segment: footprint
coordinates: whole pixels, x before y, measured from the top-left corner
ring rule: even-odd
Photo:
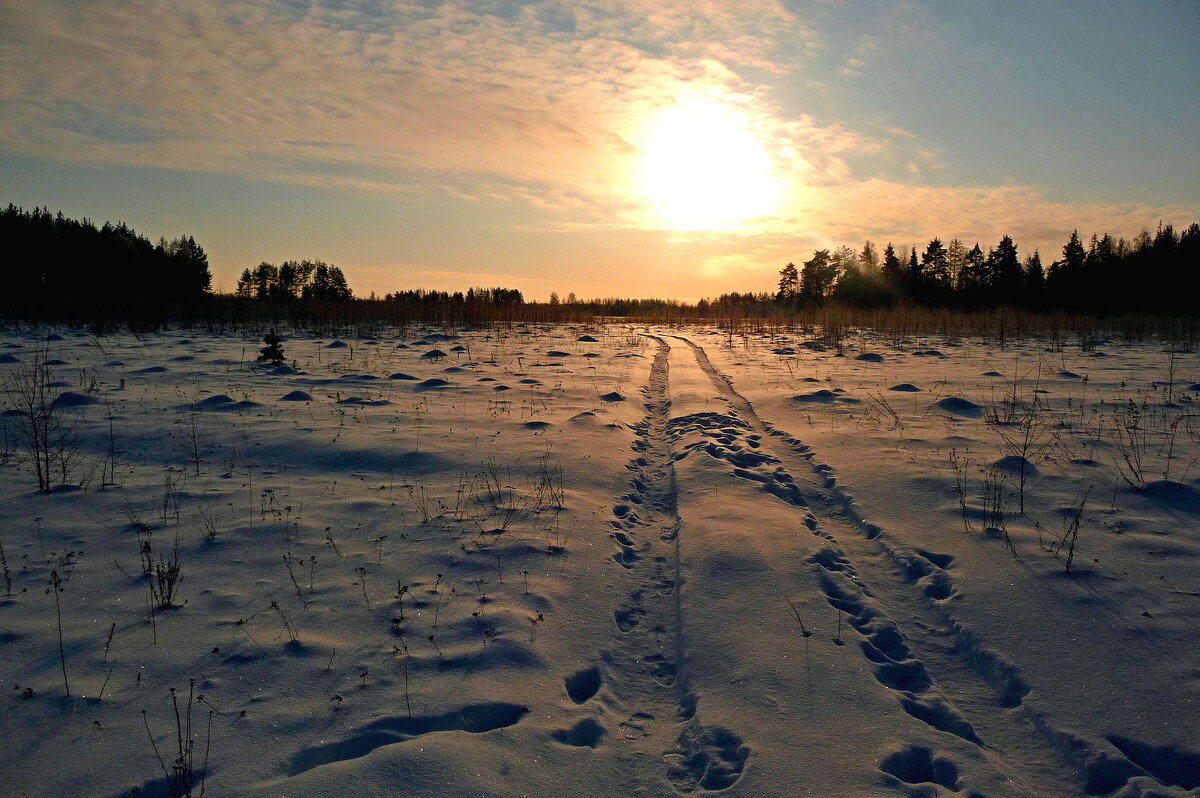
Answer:
[[[915,551],[941,569],[948,569],[954,564],[954,556],[946,554],[941,554],[918,548]]]
[[[874,674],[880,683],[895,691],[904,711],[935,729],[952,734],[978,745],[984,744],[969,722],[949,704],[933,691],[933,680],[922,662],[917,659],[907,644],[902,633],[891,619],[865,604],[863,598],[846,583],[838,581],[832,572],[820,570],[818,577],[829,605],[847,614],[849,625],[867,639],[860,642],[862,653],[873,665]]]
[[[613,559],[624,568],[628,569],[633,568],[636,563],[641,559],[631,547],[627,546],[621,546],[619,551],[612,555]]]
[[[642,591],[635,591],[630,597],[629,603],[625,606],[617,609],[614,614],[616,624],[621,631],[627,632],[637,626],[641,618],[647,614],[642,604]]]
[[[952,734],[980,746],[985,745],[971,725],[943,700],[937,697],[925,697],[920,699],[903,694],[899,702],[906,713],[940,731]]]
[[[959,768],[950,760],[941,756],[935,756],[931,748],[922,746],[909,746],[899,751],[888,755],[880,765],[880,770],[907,784],[935,784],[956,792],[959,784]]]
[[[287,768],[288,776],[294,776],[327,764],[360,758],[383,746],[404,742],[425,734],[450,731],[463,731],[476,734],[514,725],[529,711],[525,706],[497,702],[483,704],[469,705],[441,715],[409,717],[385,717],[360,727],[342,740],[303,749],[291,758]]]
[[[635,546],[635,542],[629,535],[622,531],[612,533],[612,537],[621,545],[627,547],[631,547]]]
[[[558,742],[568,746],[597,748],[606,734],[606,729],[593,718],[583,718],[569,729],[553,731],[550,736]]]
[[[854,573],[854,570],[845,556],[840,552],[829,547],[825,547],[816,553],[806,558],[807,562],[819,565],[828,571]]]
[[[569,698],[576,704],[582,704],[594,696],[598,691],[602,682],[602,676],[599,666],[594,665],[565,677],[565,687]]]
[[[750,753],[740,736],[722,727],[693,723],[685,726],[678,739],[678,748],[663,755],[668,764],[668,777],[678,792],[689,793],[699,790],[717,791],[729,788],[740,778]]]
[[[644,657],[643,662],[650,666],[650,673],[661,685],[668,686],[674,684],[676,677],[676,667],[661,654],[652,654]]]
[[[628,720],[622,721],[619,725],[626,739],[633,740],[648,736],[652,733],[650,729],[650,722],[655,719],[655,715],[643,711],[639,711],[632,714]]]

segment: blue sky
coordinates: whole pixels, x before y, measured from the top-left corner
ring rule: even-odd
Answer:
[[[285,2],[0,0],[0,202],[60,209],[69,215],[126,221],[148,236],[194,234],[209,253],[218,284],[230,290],[240,269],[263,260],[316,257],[341,265],[359,293],[417,286],[459,289],[475,284],[515,286],[531,294],[703,296],[730,290],[768,290],[783,262],[808,258],[813,248],[874,241],[921,245],[934,235],[990,245],[1005,233],[1053,258],[1071,228],[1131,235],[1162,220],[1184,225],[1200,217],[1200,4],[1184,0],[1133,2],[837,2],[640,2],[633,0],[490,2],[291,0]],[[644,174],[668,159],[674,166],[649,191]],[[678,149],[661,143],[665,119],[680,140]],[[740,185],[738,172],[765,169]]]

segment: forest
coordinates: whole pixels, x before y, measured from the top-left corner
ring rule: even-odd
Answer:
[[[100,330],[119,325],[153,328],[172,322],[218,325],[278,321],[298,323],[354,324],[362,322],[472,324],[500,321],[562,321],[606,317],[684,321],[727,317],[795,320],[832,307],[859,315],[883,311],[979,314],[1002,309],[1029,315],[1072,314],[1100,317],[1134,313],[1169,317],[1193,314],[1200,291],[1200,224],[1193,223],[1180,233],[1170,224],[1160,224],[1154,233],[1144,229],[1131,239],[1092,233],[1086,244],[1076,229],[1048,264],[1038,250],[1022,257],[1016,242],[1006,234],[993,248],[935,237],[921,250],[865,242],[859,250],[846,245],[816,250],[808,261],[783,266],[775,292],[732,292],[691,303],[673,299],[608,297],[580,299],[571,291],[564,302],[553,292],[548,302],[528,302],[519,289],[475,286],[462,293],[414,288],[357,298],[341,268],[312,258],[244,268],[232,295],[214,292],[207,254],[191,234],[153,242],[122,222],[97,225],[42,208],[26,211],[11,204],[0,215],[0,237],[7,260],[8,288],[0,302],[0,317],[11,320],[83,323]]]

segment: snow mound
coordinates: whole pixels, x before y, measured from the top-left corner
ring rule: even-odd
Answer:
[[[1147,483],[1144,488],[1143,494],[1159,503],[1169,505],[1176,509],[1200,513],[1200,493],[1190,485],[1172,480],[1160,480]]]
[[[826,389],[821,389],[810,393],[793,395],[790,400],[801,403],[822,403],[826,404],[845,403],[858,403],[859,400],[844,395],[838,391],[833,391]]]
[[[445,379],[437,378],[431,378],[422,381],[416,386],[418,390],[428,390],[444,388],[453,386],[455,384]]]
[[[779,347],[771,350],[773,354],[780,355],[792,355],[796,354],[796,349],[789,347]]]
[[[1200,392],[1200,382],[1194,383],[1188,386],[1185,390],[1193,392]]]
[[[992,370],[994,371],[988,371],[983,373],[982,376],[993,377],[1001,377],[1003,376],[1000,372]]]
[[[298,370],[289,366],[281,364],[269,370],[267,373],[271,375],[283,376],[295,374],[299,373]]]
[[[1002,470],[1009,473],[1017,474],[1021,473],[1023,468],[1025,474],[1030,475],[1038,473],[1037,467],[1029,460],[1019,455],[1007,455],[993,462],[993,466],[998,469]]]
[[[432,349],[421,355],[421,359],[426,359],[433,360],[447,357],[447,353],[439,349]]]
[[[616,402],[625,401],[626,397],[619,392],[613,391],[600,396],[601,399],[607,402]]]
[[[56,407],[75,407],[94,404],[99,401],[96,397],[85,394],[68,391],[60,394],[55,399],[52,404]]]
[[[223,394],[217,394],[194,403],[182,405],[181,409],[196,411],[219,412],[236,412],[261,407],[259,403],[248,400],[236,401],[230,396]]]
[[[66,339],[62,335],[55,333],[51,333],[45,337],[45,341],[62,341]]]
[[[491,703],[466,706],[441,715],[389,716],[378,719],[347,733],[344,738],[304,749],[294,756],[288,766],[288,774],[292,776],[326,765],[360,758],[383,746],[405,741],[427,734],[445,732],[462,732],[478,734],[513,725],[529,710],[524,706],[506,703]]]
[[[932,406],[954,415],[975,418],[982,416],[983,408],[979,405],[964,398],[955,396],[949,396],[934,402]]]
[[[281,397],[281,401],[311,401],[313,398],[311,394],[302,390],[294,390]]]
[[[198,405],[209,406],[215,406],[230,403],[236,401],[231,397],[224,394],[216,394],[218,395],[213,395],[197,402]]]
[[[919,392],[923,390],[912,383],[901,383],[896,385],[891,386],[888,390],[902,392]]]
[[[578,342],[598,342],[598,339],[590,335],[584,335],[580,336],[575,340]]]
[[[390,401],[382,399],[369,399],[356,396],[352,396],[338,401],[337,404],[342,405],[365,406],[384,406],[392,404]]]
[[[390,380],[409,380],[414,381],[418,379],[418,378],[412,375],[402,372],[395,372],[387,378]]]
[[[348,348],[349,345],[345,342],[340,340],[336,340],[324,346],[326,348],[335,349]]]
[[[524,424],[524,428],[528,430],[541,431],[549,428],[553,426],[552,423],[544,421],[529,421]]]
[[[571,353],[559,350],[551,350],[546,353],[548,357],[558,358],[571,356]]]
[[[1061,370],[1057,373],[1060,377],[1076,379],[1080,378],[1080,375],[1072,371],[1068,370]]]
[[[15,356],[11,354],[6,353],[4,354],[0,354],[0,363],[15,363],[20,362],[20,359]]]
[[[858,355],[853,359],[860,361],[869,362],[883,362],[885,358],[881,355],[877,353],[866,352]]]
[[[169,371],[165,366],[157,365],[135,370],[129,373],[136,374],[142,374],[163,373]]]

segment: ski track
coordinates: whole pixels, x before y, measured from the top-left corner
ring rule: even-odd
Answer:
[[[649,414],[638,445],[643,455],[632,460],[634,505],[671,519],[660,540],[673,543],[673,551],[660,550],[661,544],[624,545],[630,529],[654,525],[629,507],[617,506],[614,537],[620,548],[614,559],[632,570],[642,568],[641,558],[651,557],[653,565],[615,617],[628,642],[642,642],[647,620],[658,635],[675,639],[675,663],[685,662],[685,640],[679,610],[678,535],[682,525],[674,504],[677,491],[673,462],[698,451],[730,463],[732,477],[756,481],[763,491],[796,508],[804,528],[822,541],[820,550],[807,559],[820,590],[854,633],[842,632],[840,644],[858,644],[878,680],[894,694],[904,711],[941,733],[954,735],[976,747],[1018,793],[1031,796],[1108,795],[1133,777],[1150,775],[1116,748],[1104,750],[1053,723],[1025,700],[1029,689],[1015,669],[954,617],[953,557],[900,545],[861,515],[851,495],[839,485],[830,466],[817,462],[811,447],[759,416],[753,407],[711,363],[702,347],[683,337],[668,336],[688,347],[720,396],[728,403],[729,413],[705,413],[670,419],[666,369],[668,345],[662,337],[647,393]],[[959,778],[957,765],[925,746],[910,745],[886,757],[879,769],[906,784],[931,783],[955,791]],[[680,748],[696,750],[694,729],[706,729],[696,719],[696,697],[689,692],[681,669],[673,667],[681,723]],[[698,431],[703,438],[673,453],[670,443],[687,431]],[[726,729],[710,734],[708,751],[727,756],[731,746],[710,745]],[[674,592],[674,609],[661,600]],[[690,792],[673,777],[676,790]]]
[[[629,590],[628,597],[614,612],[614,640],[604,656],[603,676],[585,677],[586,682],[605,680],[625,718],[619,725],[620,735],[633,743],[629,767],[623,769],[632,781],[623,793],[642,797],[725,790],[739,780],[750,752],[738,732],[703,722],[698,698],[689,685],[687,670],[687,641],[680,603],[685,582],[680,571],[680,538],[686,532],[677,511],[677,490],[670,414],[668,344],[656,338],[658,348],[644,393],[647,416],[637,425],[634,455],[626,467],[631,471],[630,489],[614,507],[611,536],[617,548],[612,558],[624,568]],[[659,759],[647,769],[646,759]]]

